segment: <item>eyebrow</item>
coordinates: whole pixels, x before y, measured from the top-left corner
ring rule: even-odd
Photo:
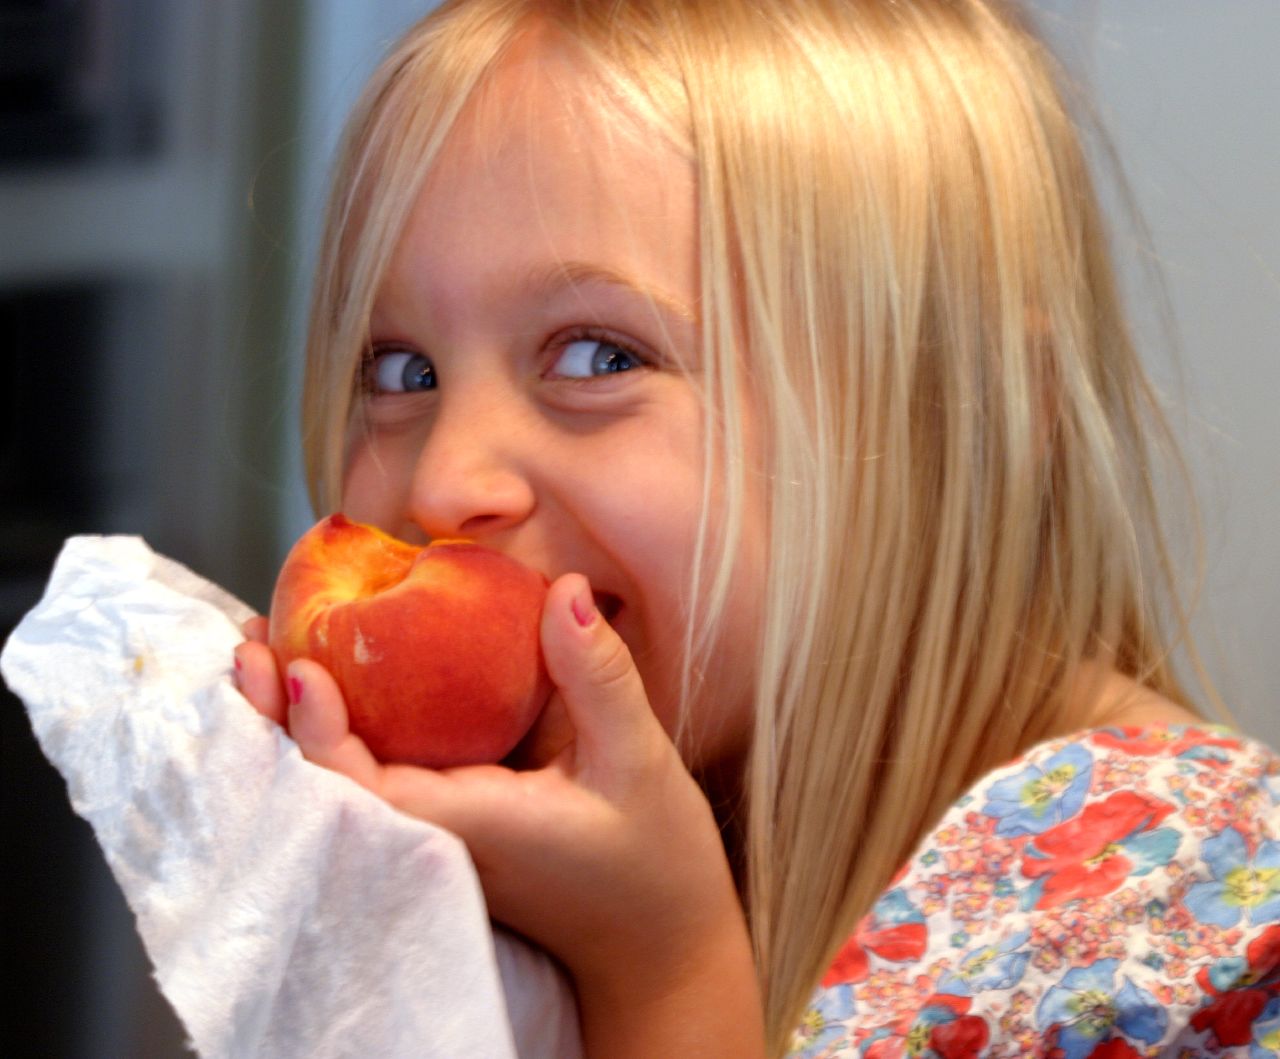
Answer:
[[[698,317],[693,308],[671,293],[616,269],[588,262],[576,261],[565,261],[531,269],[525,279],[525,287],[535,294],[547,296],[565,289],[571,289],[581,284],[595,284],[615,287],[646,299],[669,314],[689,324],[697,325]]]

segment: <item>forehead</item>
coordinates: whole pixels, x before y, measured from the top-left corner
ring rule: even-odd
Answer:
[[[445,162],[461,153],[472,154],[471,162],[499,162],[543,147],[568,151],[576,158],[600,157],[606,147],[627,155],[627,164],[656,168],[674,177],[673,165],[693,173],[669,139],[659,133],[653,117],[642,117],[637,93],[619,88],[620,79],[605,73],[609,61],[593,57],[588,46],[541,22],[534,22],[516,36],[464,106],[448,141]]]
[[[678,149],[611,97],[591,64],[572,43],[545,29],[523,33],[464,107],[427,174],[379,296],[379,306],[400,296],[422,298],[421,279],[428,275],[439,288],[464,283],[481,271],[495,276],[511,269],[545,269],[548,262],[583,262],[660,284],[681,299],[696,297],[696,191],[693,164]]]

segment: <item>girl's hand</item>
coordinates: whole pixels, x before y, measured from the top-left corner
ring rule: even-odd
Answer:
[[[764,1053],[761,1008],[749,938],[715,819],[709,805],[650,708],[637,670],[624,643],[596,611],[586,578],[569,573],[552,584],[542,618],[542,647],[555,692],[546,714],[567,719],[571,737],[543,767],[519,772],[495,764],[434,771],[403,765],[381,765],[348,729],[345,704],[329,673],[311,662],[294,662],[286,676],[287,696],[258,626],[246,630],[252,639],[237,650],[240,687],[259,711],[287,725],[306,758],[352,778],[403,811],[451,830],[469,845],[493,918],[525,935],[560,959],[575,981],[588,1054],[746,1056]]]
[[[246,640],[235,648],[234,665],[236,686],[242,694],[259,713],[282,726],[287,726],[287,704],[283,682],[273,653],[268,646],[268,619],[259,615],[247,621],[242,628]]]

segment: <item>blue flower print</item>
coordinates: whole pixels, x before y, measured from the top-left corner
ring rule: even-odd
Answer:
[[[1250,1046],[1249,1059],[1271,1059],[1280,1054],[1280,996],[1270,999],[1252,1026],[1253,1039]]]
[[[1280,842],[1260,841],[1255,856],[1250,860],[1245,839],[1236,828],[1230,828],[1202,842],[1202,854],[1213,876],[1212,881],[1192,884],[1185,898],[1185,905],[1201,922],[1225,928],[1234,927],[1244,915],[1252,925],[1280,920]]]
[[[1081,808],[1091,783],[1093,758],[1088,749],[1081,744],[1071,744],[1042,763],[1029,765],[1016,775],[1000,780],[989,788],[983,813],[999,820],[995,833],[1002,836],[1039,834],[1075,815]]]
[[[1248,973],[1249,969],[1247,958],[1236,956],[1217,959],[1207,970],[1207,978],[1212,987],[1220,993],[1224,993],[1236,987]]]
[[[1274,805],[1280,806],[1280,771],[1275,771],[1267,774],[1263,781],[1264,788],[1269,794]]]
[[[788,1059],[814,1059],[830,1046],[843,1039],[846,1033],[845,1023],[853,1016],[855,1006],[852,985],[842,984],[819,993],[806,1011],[792,1041],[791,1050],[787,1052]]]
[[[995,945],[988,945],[973,949],[962,956],[955,970],[947,973],[938,981],[937,992],[971,997],[984,990],[1010,990],[1021,981],[1031,953],[1023,948],[1030,937],[1030,931],[1022,931]]]
[[[1036,1011],[1036,1025],[1042,1032],[1058,1027],[1058,1040],[1064,1059],[1086,1059],[1097,1045],[1112,1039],[1116,1030],[1127,1039],[1151,1044],[1163,1037],[1169,1017],[1154,996],[1125,977],[1119,990],[1115,991],[1114,982],[1119,959],[1101,959],[1090,965],[1072,969],[1044,995]]]
[[[900,886],[883,893],[877,900],[872,909],[871,918],[878,928],[890,925],[925,922],[925,917],[911,900],[906,890]]]
[[[1179,755],[1180,759],[1185,760],[1202,762],[1213,765],[1224,766],[1230,761],[1230,755],[1221,747],[1201,744],[1192,747]]]

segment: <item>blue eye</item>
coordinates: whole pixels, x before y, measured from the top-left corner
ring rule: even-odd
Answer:
[[[637,354],[623,346],[608,341],[595,339],[579,339],[565,345],[554,366],[554,372],[557,376],[572,378],[586,378],[622,372],[642,367],[645,363]]]
[[[437,384],[435,370],[430,360],[423,355],[406,351],[391,351],[379,353],[375,351],[368,364],[368,376],[370,389],[375,393],[398,393],[426,391],[435,389]]]

